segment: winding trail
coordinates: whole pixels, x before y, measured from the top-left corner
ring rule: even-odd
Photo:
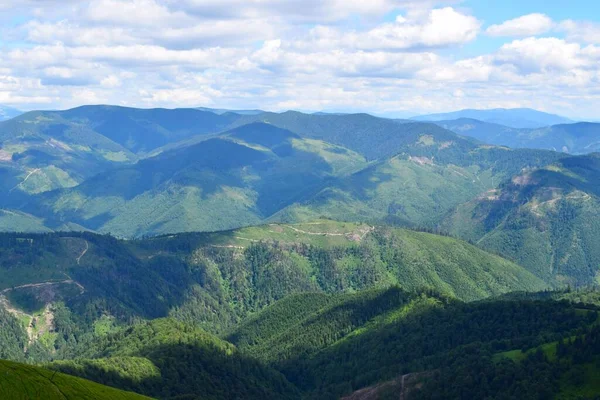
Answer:
[[[4,289],[0,291],[0,294],[4,294],[10,291],[17,289],[25,288],[40,287],[59,284],[73,284],[77,286],[81,291],[82,293],[86,290],[81,284],[73,280],[69,277],[70,278],[62,281],[49,281],[45,282],[37,283],[26,284],[9,288]]]
[[[30,177],[32,175],[37,172],[41,171],[41,169],[37,168],[33,170],[29,172],[29,173],[22,182],[21,182],[12,188],[9,192],[9,193],[13,191],[17,188],[25,183]]]
[[[89,249],[89,244],[87,240],[85,240],[85,248],[80,255],[76,258],[77,265],[80,265],[80,261],[82,257],[86,254]]]
[[[347,236],[356,233],[356,232],[335,233],[327,232],[310,232],[302,230],[290,225],[288,225],[284,226],[295,231],[299,233],[310,235],[327,236]],[[364,238],[365,235],[375,229],[375,227],[373,227],[369,226],[368,229],[360,230],[358,232],[363,233],[360,238]]]

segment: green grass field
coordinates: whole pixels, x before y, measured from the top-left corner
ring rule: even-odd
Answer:
[[[150,398],[141,395],[116,389],[83,379],[33,366],[6,361],[0,361],[0,398],[10,400],[33,400],[37,399],[50,400],[139,400]]]

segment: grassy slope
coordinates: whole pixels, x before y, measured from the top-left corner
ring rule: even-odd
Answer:
[[[95,400],[108,400],[149,399],[148,397],[137,394],[116,389],[83,379],[33,366],[6,361],[0,361],[0,397],[7,399],[22,400],[43,398],[50,400],[76,399]]]

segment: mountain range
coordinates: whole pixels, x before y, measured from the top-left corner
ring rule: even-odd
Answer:
[[[600,392],[597,383],[600,376],[599,283],[600,159],[596,123],[574,123],[537,127],[512,127],[491,122],[532,123],[552,116],[522,111],[478,113],[489,120],[462,119],[433,121],[395,120],[359,114],[241,111],[209,109],[140,109],[112,106],[85,106],[63,111],[31,111],[0,123],[0,315],[0,360],[0,385],[0,397],[23,396],[19,381],[37,393],[52,393],[54,397],[201,399],[301,399],[592,398]]]
[[[515,148],[532,148],[545,149],[573,154],[584,154],[600,150],[600,124],[587,122],[557,125],[534,129],[516,128],[470,119],[461,118],[454,120],[435,122],[440,126],[461,135],[472,137],[486,143]]]
[[[2,151],[6,156],[0,166],[4,178],[0,217],[0,229],[36,232],[87,230],[129,238],[183,232],[224,230],[259,224],[308,222],[322,217],[449,232],[521,263],[550,285],[590,283],[595,273],[594,260],[579,256],[561,261],[539,246],[531,254],[507,245],[497,226],[490,225],[491,216],[484,227],[477,223],[484,199],[531,199],[530,186],[510,183],[549,169],[563,171],[562,163],[575,160],[594,170],[595,157],[570,158],[564,153],[539,149],[511,148],[481,143],[491,137],[488,123],[478,123],[485,135],[473,138],[457,134],[457,125],[383,119],[364,114],[318,115],[293,112],[246,115],[227,112],[220,114],[192,109],[146,110],[107,106],[88,106],[60,112],[30,112],[1,123]],[[543,128],[554,132],[568,132],[593,141],[595,124],[579,124]],[[568,240],[566,230],[553,240],[577,243],[593,241],[592,227]],[[540,180],[538,193],[557,193],[555,181]],[[580,192],[595,202],[594,184],[581,185]],[[495,215],[509,206],[507,201],[489,211]],[[560,187],[573,185],[575,172],[562,176],[571,178]],[[563,274],[558,264],[570,265],[571,270]],[[582,183],[592,180],[593,172],[581,178]],[[560,216],[549,212],[549,224]],[[514,223],[508,225],[511,232],[519,231]],[[498,194],[509,187],[513,194]],[[499,127],[513,133],[521,130]],[[544,242],[535,238],[536,247]]]
[[[462,119],[473,119],[494,124],[502,125],[513,128],[539,128],[553,125],[573,123],[573,121],[561,116],[547,113],[536,110],[525,108],[505,109],[500,108],[496,109],[467,109],[453,112],[418,116],[411,118],[414,120],[435,122],[440,121]]]

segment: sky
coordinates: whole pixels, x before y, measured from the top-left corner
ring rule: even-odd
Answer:
[[[63,109],[86,104],[112,104],[136,107],[204,107],[246,109],[360,112],[399,117],[469,108],[500,108],[529,107],[578,119],[600,120],[600,2],[593,0],[447,0],[75,0],[0,0],[0,105],[23,109]]]

